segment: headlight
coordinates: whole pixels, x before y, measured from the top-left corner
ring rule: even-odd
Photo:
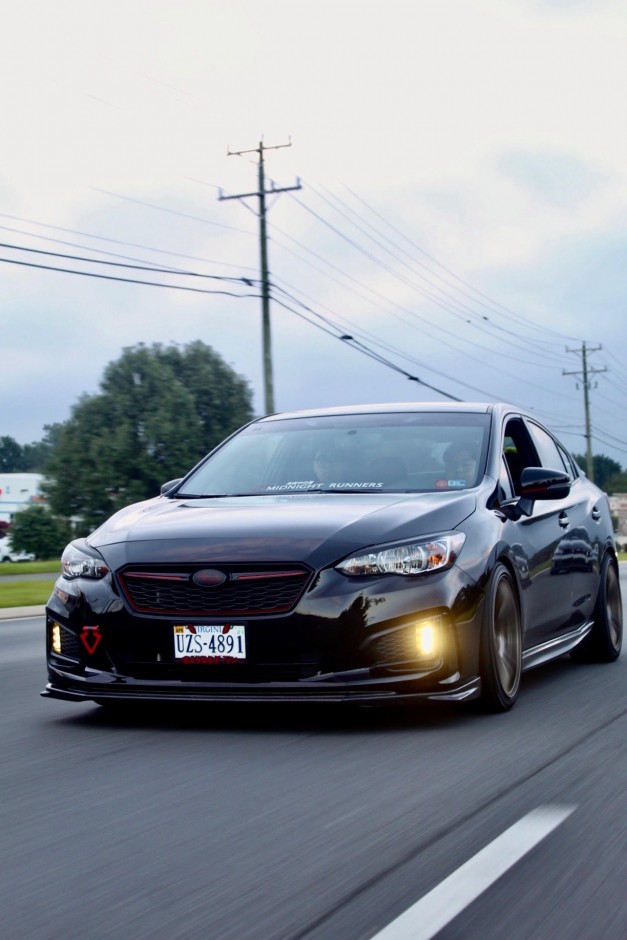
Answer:
[[[444,569],[452,565],[460,552],[465,540],[464,533],[456,533],[435,538],[394,545],[375,547],[341,561],[335,568],[342,573],[351,576],[378,576],[389,574],[412,576],[427,572]]]
[[[61,563],[62,575],[69,580],[78,578],[101,579],[110,571],[100,555],[88,546],[85,541],[70,543],[63,552]]]

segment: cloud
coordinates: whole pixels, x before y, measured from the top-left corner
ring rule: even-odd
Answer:
[[[498,162],[498,167],[503,174],[525,189],[531,197],[540,200],[557,207],[573,208],[588,198],[600,187],[608,181],[608,175],[587,164],[577,156],[572,153],[519,151],[513,150],[502,155]]]

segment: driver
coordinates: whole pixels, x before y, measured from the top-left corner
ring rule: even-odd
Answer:
[[[342,473],[340,456],[334,449],[319,449],[314,456],[313,464],[314,476],[316,481],[322,483],[338,482]]]

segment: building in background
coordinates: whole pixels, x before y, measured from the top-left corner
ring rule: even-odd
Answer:
[[[617,521],[616,532],[616,540],[619,546],[624,550],[627,545],[627,494],[614,494],[609,497],[610,510],[612,515]]]
[[[38,503],[46,503],[41,491],[43,480],[43,475],[38,473],[0,473],[0,521],[10,523],[16,512],[30,505]]]

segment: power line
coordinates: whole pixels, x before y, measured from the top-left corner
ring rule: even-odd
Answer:
[[[149,208],[175,215],[191,220],[199,222],[242,234],[249,235],[254,234],[246,230],[220,223],[213,220],[197,216],[167,207],[162,206],[96,187],[89,187],[94,191]]]
[[[627,448],[623,448],[605,439],[600,435],[594,431],[593,435],[594,439],[619,452],[627,454]]]
[[[314,322],[297,310],[275,297],[274,299],[276,303],[318,328],[340,340],[363,354],[396,372],[404,376],[408,379],[426,387],[451,400],[460,401],[460,399],[453,395],[428,383],[416,376],[411,374],[384,357],[370,349],[363,343],[352,336],[347,334],[339,335],[332,333],[329,329],[322,325]]]
[[[461,350],[454,344],[442,337],[447,336],[459,341],[459,334],[445,328],[441,323],[437,324],[435,333],[431,328],[435,325],[431,321],[407,307],[396,304],[397,309],[409,315],[412,319],[422,323],[421,333],[429,335],[437,342],[458,352],[462,352],[466,357],[480,363],[483,367],[487,366],[484,360],[470,354],[467,348],[468,344],[486,351],[486,347],[471,340],[463,340],[465,349]],[[275,230],[292,241],[351,281],[366,289],[370,294],[387,302],[388,298],[359,281],[332,263],[327,261],[311,249],[287,233],[275,226]],[[388,306],[375,305],[413,330],[420,329],[415,323],[410,321]],[[491,363],[489,367],[510,377],[511,377],[511,368],[508,372]],[[520,379],[526,384],[532,387],[544,390],[544,386],[540,386],[527,379]],[[562,398],[569,399],[567,395],[558,392],[554,393]],[[282,248],[299,257],[299,256],[281,244]],[[305,261],[305,263],[310,264],[306,259],[299,259]]]
[[[607,431],[605,428],[601,427],[597,424],[595,427],[595,433],[601,432],[605,436],[618,443],[627,446],[627,440],[619,438]]]
[[[57,273],[62,273],[112,281],[163,288],[173,290],[179,290],[207,294],[228,296],[240,298],[259,297],[259,294],[242,294],[220,290],[214,290],[162,283],[103,274],[32,263],[6,258],[0,258],[0,262],[42,270],[53,271]]]
[[[439,370],[429,366],[403,351],[398,349],[387,343],[383,343],[375,338],[366,331],[360,330],[364,335],[369,336],[370,341],[373,345],[381,347],[422,368],[426,368],[430,371],[473,391],[477,392],[490,398],[498,398],[493,393],[483,390]],[[295,303],[319,319],[330,324],[333,322],[324,317],[282,288],[276,284],[272,285],[278,289]],[[336,324],[333,324],[334,328],[342,333],[342,328]],[[355,326],[348,320],[344,320],[352,329]],[[448,396],[456,400],[461,400],[453,396]],[[335,317],[337,315],[330,311]],[[403,374],[410,375],[403,371]],[[274,299],[279,302],[276,297]]]
[[[127,246],[166,255],[207,263],[220,263],[227,267],[238,268],[244,270],[252,270],[249,266],[235,265],[225,262],[218,262],[213,259],[208,259],[133,242],[126,241],[80,230],[72,229],[22,217],[0,212],[0,217],[40,227],[83,237],[112,244]],[[36,238],[63,244],[68,244],[74,247],[82,247],[86,250],[107,254],[112,254],[98,248],[93,249],[86,246],[79,246],[46,236],[33,233],[28,233],[1,225],[0,228],[25,234]]]
[[[429,285],[437,294],[415,283],[370,252],[300,200],[292,197],[297,204],[358,251],[412,289],[461,321],[491,335],[489,331],[497,331],[497,339],[504,341],[501,333],[525,345],[516,347],[509,338],[508,347],[520,348],[527,353],[532,352],[537,358],[538,354],[554,363],[562,361],[555,354],[547,352],[545,348],[527,337],[496,323],[487,316],[479,313],[463,301],[452,295],[448,289],[443,288],[432,279],[401,259],[397,255],[352,220],[350,222],[395,260]],[[471,294],[456,287],[418,262],[431,274],[443,281],[448,287],[461,293],[475,303],[484,303],[473,298]],[[377,233],[387,240],[411,260],[416,260],[377,229]],[[348,218],[345,213],[332,206],[335,211]],[[316,193],[319,197],[331,205],[328,200]],[[532,365],[538,365],[537,361]]]
[[[150,266],[153,263],[119,252],[115,252],[96,247],[92,247],[79,243],[53,237],[48,235],[42,235],[9,226],[0,225],[0,230],[17,234],[30,238],[83,250],[113,258],[116,258],[134,262],[142,262]],[[165,266],[165,270],[169,272],[176,272],[182,269],[172,266]],[[91,258],[84,260],[97,261],[98,259]]]
[[[527,320],[519,314],[497,301],[494,301],[448,268],[443,265],[435,258],[429,254],[400,230],[391,223],[357,194],[343,183],[345,189],[374,215],[382,221],[423,255],[462,284],[469,288],[480,297],[489,302],[492,308],[496,308],[519,321],[523,324],[534,329],[554,335],[563,339],[577,339],[545,326]]]
[[[176,274],[193,277],[223,281],[243,283],[247,286],[253,287],[253,280],[245,277],[224,276],[204,274],[187,270],[175,269],[170,268],[166,269],[153,266],[106,261],[63,253],[31,248],[0,242],[0,248],[5,248],[48,256],[113,267],[167,274],[172,275]]]
[[[369,336],[371,344],[384,348],[406,360],[420,366],[455,383],[485,396],[490,399],[498,399],[498,395],[467,383],[460,379],[419,361],[415,358],[387,343],[382,343],[366,331],[360,330],[364,335]],[[339,332],[342,332],[343,328],[307,305],[279,285],[273,284],[272,286],[277,289],[294,302],[320,320],[330,325]],[[338,317],[333,311],[328,311],[341,322],[342,318]],[[351,321],[344,318],[344,322],[353,328]],[[555,418],[554,414],[547,417]],[[274,299],[279,302],[276,297]]]

